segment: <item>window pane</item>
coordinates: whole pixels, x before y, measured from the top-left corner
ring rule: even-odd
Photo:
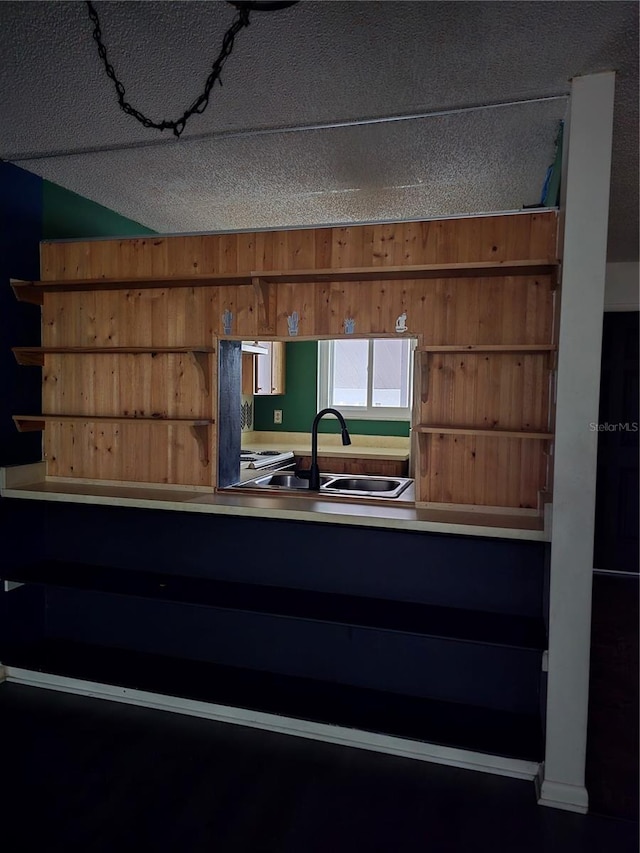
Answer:
[[[406,339],[376,339],[373,343],[373,375],[372,406],[377,407],[401,407],[405,408],[410,405],[409,396],[409,349],[410,341]]]
[[[351,340],[347,341],[337,340],[334,345],[333,361],[331,406],[359,406],[366,407],[367,403],[368,340]]]

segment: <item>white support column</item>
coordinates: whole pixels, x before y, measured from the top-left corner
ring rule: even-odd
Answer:
[[[539,804],[585,813],[588,807],[585,773],[589,675],[592,579],[597,449],[597,432],[590,427],[598,418],[601,350],[605,276],[615,73],[610,72],[573,79],[571,95],[565,189],[564,238],[557,393],[552,535],[551,555],[546,752]]]

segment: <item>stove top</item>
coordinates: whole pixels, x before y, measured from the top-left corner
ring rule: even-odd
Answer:
[[[240,457],[241,469],[245,468],[254,469],[268,466],[294,458],[293,451],[263,450],[265,451],[242,451]]]

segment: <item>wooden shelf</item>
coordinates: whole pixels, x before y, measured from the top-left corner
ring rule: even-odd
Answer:
[[[272,313],[273,292],[268,286],[278,283],[317,283],[331,281],[375,281],[463,277],[552,275],[558,270],[558,263],[547,259],[534,260],[473,262],[460,263],[323,269],[262,271],[188,276],[163,276],[132,279],[92,279],[36,281],[11,280],[11,285],[18,300],[41,304],[44,292],[69,292],[141,289],[173,287],[253,286],[261,308],[261,321],[266,329],[273,322]]]
[[[544,259],[532,260],[499,262],[495,261],[440,264],[387,266],[332,269],[274,271],[253,272],[253,276],[267,283],[295,283],[337,281],[372,281],[462,277],[550,275],[558,269],[557,263]]]
[[[135,290],[168,287],[195,287],[253,285],[253,280],[250,274],[215,274],[213,275],[197,275],[184,277],[164,276],[134,279],[93,279],[38,281],[11,280],[11,285],[18,300],[41,305],[44,292],[79,292],[84,291]]]
[[[485,352],[496,353],[538,353],[555,352],[558,346],[551,344],[524,344],[520,345],[516,344],[511,345],[493,344],[480,344],[476,345],[428,345],[417,347],[417,351],[423,353],[481,353]]]
[[[108,347],[76,346],[72,347],[12,347],[17,363],[26,366],[43,366],[45,354],[152,354],[210,354],[215,352],[215,347],[128,347],[124,346]]]
[[[20,432],[42,430],[47,422],[84,423],[88,422],[107,423],[131,423],[144,424],[157,423],[165,425],[177,425],[193,427],[199,427],[208,426],[214,423],[214,419],[167,418],[155,417],[75,415],[47,414],[39,415],[16,415],[12,417]]]
[[[60,423],[98,423],[121,424],[162,424],[166,426],[184,426],[189,427],[198,445],[200,462],[205,468],[209,463],[209,442],[207,433],[208,427],[216,422],[212,419],[200,419],[176,418],[109,416],[41,414],[43,415],[16,415],[12,417],[19,432],[43,431],[47,422]]]
[[[520,430],[498,429],[436,425],[430,425],[420,424],[413,428],[417,433],[438,434],[471,435],[488,436],[502,438],[515,438],[541,440],[550,440],[554,437],[553,433]]]

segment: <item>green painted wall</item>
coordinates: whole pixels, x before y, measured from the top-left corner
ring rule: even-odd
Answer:
[[[313,341],[299,341],[286,343],[286,394],[280,395],[254,398],[254,430],[259,431],[310,432],[313,420],[317,410],[317,382],[318,350],[317,343]],[[409,421],[382,421],[347,419],[348,429],[354,434],[366,435],[409,436]],[[338,423],[336,419],[327,417],[320,422],[319,431],[326,433],[339,433]],[[273,409],[283,409],[283,423],[279,425],[273,423]]]
[[[157,233],[151,229],[124,217],[107,208],[51,182],[45,180],[42,187],[43,199],[42,240],[102,237],[127,237]]]

